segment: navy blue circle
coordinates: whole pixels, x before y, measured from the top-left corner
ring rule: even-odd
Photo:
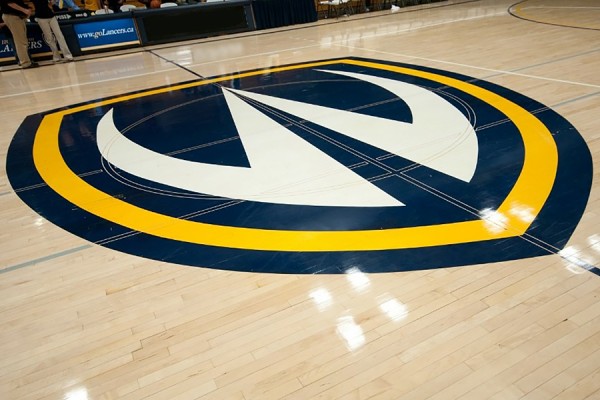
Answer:
[[[406,103],[380,88],[352,78],[331,75],[312,68],[300,68],[225,81],[218,85],[203,85],[133,99],[69,114],[63,119],[59,135],[61,153],[67,165],[88,184],[112,196],[142,208],[174,217],[212,224],[265,229],[339,231],[409,227],[475,220],[478,210],[495,209],[503,202],[514,185],[523,166],[524,148],[518,128],[498,110],[474,96],[432,81],[377,69],[339,63],[327,69],[364,73],[419,85],[437,93],[460,110],[475,128],[479,145],[477,169],[471,182],[465,183],[397,156],[389,157],[384,151],[290,115],[272,112],[271,117],[317,148],[349,167],[365,163],[354,171],[367,179],[387,173],[387,178],[375,181],[382,190],[405,203],[407,207],[326,207],[281,205],[222,198],[180,190],[133,176],[107,163],[97,151],[95,131],[99,120],[110,108],[114,109],[115,124],[128,138],[154,151],[189,160],[220,165],[250,166],[224,101],[221,85],[410,123],[413,115]],[[178,264],[231,270],[278,273],[342,273],[353,267],[365,272],[390,272],[456,266],[532,257],[556,252],[565,245],[582,215],[591,188],[592,170],[591,155],[583,139],[571,124],[551,109],[527,97],[491,83],[444,71],[388,62],[387,64],[422,70],[466,81],[499,94],[534,114],[551,132],[558,148],[559,162],[555,184],[548,200],[527,233],[521,237],[424,248],[377,251],[311,252],[283,252],[233,249],[179,242],[133,231],[80,209],[62,198],[43,182],[33,163],[32,150],[35,133],[45,113],[29,116],[20,127],[10,145],[7,160],[7,173],[15,192],[36,212],[66,230],[91,242],[130,254]],[[324,139],[333,139],[354,151],[346,151]]]

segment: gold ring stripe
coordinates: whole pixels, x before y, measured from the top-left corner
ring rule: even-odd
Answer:
[[[43,180],[58,194],[78,207],[99,217],[130,229],[163,238],[197,244],[230,248],[273,251],[363,251],[413,248],[457,244],[512,237],[524,234],[543,206],[553,187],[558,164],[557,148],[551,134],[541,121],[520,106],[497,94],[467,82],[438,74],[402,67],[349,59],[318,62],[242,73],[137,93],[83,105],[45,115],[37,131],[33,148],[34,163]],[[245,77],[303,68],[309,68],[341,63],[366,67],[419,77],[449,86],[480,99],[498,110],[513,122],[521,134],[525,151],[522,171],[508,196],[496,212],[503,216],[500,227],[482,219],[445,224],[376,230],[334,231],[299,231],[258,229],[210,224],[180,219],[144,209],[111,196],[86,183],[67,166],[59,148],[59,132],[63,116],[86,110],[142,97]],[[514,210],[527,209],[529,218],[524,218]]]

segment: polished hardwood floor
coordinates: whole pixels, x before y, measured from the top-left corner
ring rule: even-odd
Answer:
[[[0,236],[0,399],[112,399],[345,399],[537,399],[600,400],[600,73],[600,2],[592,0],[534,0],[526,1],[484,0],[480,1],[448,1],[352,15],[284,29],[208,39],[79,59],[75,62],[26,70],[7,68],[0,72],[1,130],[0,214],[3,227]],[[503,86],[550,107],[574,126],[590,149],[593,165],[592,186],[584,213],[564,249],[545,256],[449,268],[369,274],[268,274],[190,267],[133,256],[92,243],[55,226],[26,205],[11,186],[5,166],[9,144],[24,119],[29,115],[108,97],[212,76],[340,57],[357,57],[412,64],[462,74]]]

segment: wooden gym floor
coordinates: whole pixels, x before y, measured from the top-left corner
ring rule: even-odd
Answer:
[[[0,238],[0,399],[112,399],[439,399],[600,399],[600,74],[600,2],[593,0],[449,1],[359,14],[274,30],[194,41],[80,59],[73,63],[23,70],[6,68],[0,73],[1,131],[0,213],[3,227]],[[41,145],[33,168],[30,141],[42,122],[36,115],[65,115],[61,136],[77,104],[84,110],[70,143],[60,143],[68,162],[88,162],[86,143],[95,143],[95,125],[114,98],[126,105],[115,105],[116,125],[128,118],[121,110],[156,106],[145,98],[148,89],[161,88],[151,99],[167,103],[183,93],[222,101],[225,92],[230,110],[254,115],[262,124],[271,121],[245,107],[233,94],[253,79],[269,92],[290,93],[296,79],[308,81],[325,73],[304,68],[312,62],[334,59],[350,60],[326,67],[354,74],[316,82],[314,88],[336,87],[313,100],[336,110],[330,98],[368,70],[390,79],[374,81],[391,83],[404,65],[413,77],[434,71],[441,86],[435,89],[446,106],[461,94],[451,88],[485,88],[520,105],[513,108],[491,101],[497,109],[527,109],[526,118],[535,115],[544,123],[530,132],[536,139],[533,148],[514,141],[520,130],[496,128],[506,123],[474,99],[456,101],[473,107],[480,147],[473,176],[459,180],[437,177],[434,165],[430,175],[459,217],[457,199],[448,195],[462,184],[485,222],[511,230],[513,221],[484,213],[483,205],[512,184],[538,148],[556,140],[556,156],[542,156],[522,192],[535,199],[545,178],[552,182],[538,211],[516,237],[453,244],[454,235],[420,238],[440,242],[410,251],[368,251],[363,248],[380,243],[366,238],[331,256],[313,257],[319,251],[256,251],[200,249],[172,246],[178,240],[155,242],[150,231],[131,239],[108,235],[104,230],[119,230],[128,223],[110,225],[92,211],[84,219],[78,190],[61,179],[51,183],[55,165],[44,162],[52,150]],[[276,224],[281,215],[270,212],[294,208],[268,208],[272,220],[264,220],[260,206],[235,215],[210,214],[236,224]],[[354,223],[392,223],[368,207],[360,215],[375,215],[364,222],[345,212],[341,230],[353,230]],[[181,121],[208,125],[228,110],[223,102],[217,112],[181,115]],[[341,100],[355,103],[337,108],[356,111],[368,95],[349,91]],[[216,76],[218,95],[208,96],[193,81]],[[427,156],[420,166],[390,176],[415,179],[427,166]],[[297,229],[316,230],[304,207]],[[157,147],[181,139],[174,135],[144,144]],[[428,205],[423,219],[432,222],[439,209]],[[396,196],[410,210],[412,195]],[[387,179],[364,178],[386,189]],[[271,95],[247,103],[275,101]],[[268,148],[256,150],[265,158],[272,155]],[[204,155],[232,157],[228,151]],[[322,146],[314,159],[324,162]],[[258,245],[287,246],[285,241]],[[154,119],[168,125],[180,120]],[[100,168],[99,177],[115,172]],[[356,202],[368,201],[362,190]],[[313,149],[296,147],[296,155]],[[507,179],[481,179],[505,174]],[[458,151],[461,162],[470,153]],[[292,107],[287,102],[268,107]],[[333,225],[331,213],[322,214]],[[352,130],[351,122],[339,129]],[[288,125],[309,126],[305,121]]]

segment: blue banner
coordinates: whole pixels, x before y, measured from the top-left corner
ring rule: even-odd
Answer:
[[[42,37],[42,33],[38,28],[28,25],[27,29],[28,39],[28,47],[29,53],[32,58],[36,58],[41,56],[52,55],[51,50]],[[0,32],[0,63],[5,64],[10,64],[15,63],[16,59],[13,40],[8,35],[3,32]]]
[[[133,19],[129,18],[121,18],[95,22],[90,22],[75,24],[74,28],[80,47],[82,51],[131,45],[140,43]]]
[[[9,40],[8,36],[2,32],[0,32],[0,62],[14,61],[14,49],[13,44],[11,40]]]

